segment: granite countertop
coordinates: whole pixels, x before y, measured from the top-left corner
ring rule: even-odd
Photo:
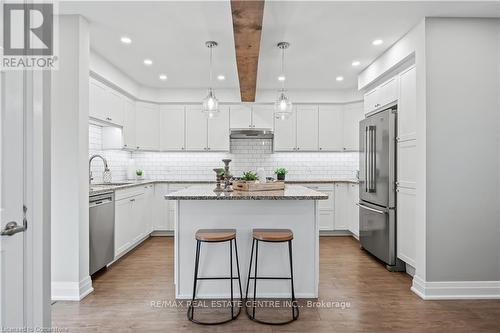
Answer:
[[[286,185],[284,190],[276,191],[260,191],[248,192],[244,191],[222,192],[214,192],[214,185],[196,185],[164,196],[166,200],[324,200],[328,199],[328,195],[322,193],[299,185]]]
[[[123,181],[107,184],[91,184],[89,191],[89,195],[92,196],[106,193],[110,193],[115,191],[143,185],[162,183],[179,184],[215,184],[215,181],[199,180],[177,180],[164,179],[162,180],[139,180]],[[341,182],[358,183],[358,180],[354,179],[310,179],[308,180],[287,180],[286,183],[291,184],[331,184]]]

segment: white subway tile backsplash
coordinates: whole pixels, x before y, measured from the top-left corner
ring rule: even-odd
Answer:
[[[354,178],[358,169],[358,152],[272,152],[272,140],[244,139],[231,139],[231,153],[217,152],[132,152],[109,150],[102,150],[102,128],[94,125],[89,125],[89,156],[97,153],[103,155],[107,160],[113,176],[113,181],[122,181],[127,179],[127,166],[130,158],[134,159],[137,167],[144,170],[146,179],[204,180],[213,180],[215,174],[212,169],[224,166],[221,159],[228,158],[232,159],[231,168],[233,175],[240,176],[246,171],[255,171],[262,166],[268,176],[273,176],[274,169],[282,166],[289,170],[288,179],[295,180],[344,178]],[[92,170],[96,181],[102,181],[102,163],[95,161]]]

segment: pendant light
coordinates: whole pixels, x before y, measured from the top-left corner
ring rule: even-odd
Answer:
[[[283,120],[288,119],[292,114],[292,103],[286,95],[285,83],[286,79],[284,62],[285,58],[285,50],[291,45],[287,42],[281,42],[276,45],[282,51],[281,66],[280,81],[282,82],[282,86],[278,93],[278,97],[275,103],[274,110],[276,118]]]
[[[210,55],[209,58],[209,64],[210,68],[209,73],[209,77],[210,87],[208,88],[208,92],[207,96],[203,100],[202,111],[208,118],[212,118],[218,115],[219,111],[218,101],[212,88],[212,75],[213,77],[212,68],[212,52],[213,48],[217,47],[218,43],[214,41],[207,41],[205,44],[207,48],[209,48]]]

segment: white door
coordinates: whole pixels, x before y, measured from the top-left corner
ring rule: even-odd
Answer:
[[[207,119],[201,110],[201,105],[197,106],[190,106],[186,107],[186,150],[193,151],[206,151],[208,147],[207,144],[207,132],[208,128]]]
[[[397,119],[398,137],[400,141],[416,139],[416,67],[412,67],[400,75],[400,95],[398,103],[398,114]]]
[[[297,109],[296,121],[297,123],[297,150],[304,151],[318,151],[318,106],[298,106]]]
[[[160,149],[167,151],[183,151],[185,148],[185,110],[183,105],[169,105],[160,107]]]
[[[274,151],[295,151],[297,146],[296,145],[296,112],[294,111],[292,115],[287,119],[274,119],[274,126],[275,130],[274,135]]]
[[[245,105],[230,105],[230,128],[235,129],[244,129],[252,127],[252,110],[249,106]]]
[[[96,119],[102,120],[106,120],[106,100],[107,102],[106,93],[107,93],[106,88],[103,84],[95,80],[96,79],[89,78],[89,116]]]
[[[252,125],[254,128],[265,129],[273,129],[273,125],[274,111],[272,105],[257,105],[252,107]]]
[[[335,197],[334,202],[335,200],[335,208],[334,206],[335,214],[335,225],[334,230],[349,230],[349,201],[347,187],[347,183],[335,183],[335,191],[334,193]]]
[[[343,148],[343,109],[342,105],[334,105],[330,106],[319,106],[319,151],[341,151]]]
[[[115,249],[115,258],[118,257],[130,247],[131,243],[130,235],[131,233],[129,230],[132,219],[131,217],[132,205],[131,198],[127,198],[115,201],[115,243],[114,241]]]
[[[356,103],[352,104],[344,105],[343,116],[343,151],[359,151],[359,122],[364,118],[364,114],[363,107],[362,103]]]
[[[25,140],[24,124],[25,122],[24,99],[23,95],[24,85],[23,71],[13,71],[4,73],[0,72],[0,91],[1,113],[0,141],[1,157],[0,170],[1,174],[0,181],[1,186],[0,199],[0,214],[2,234],[0,238],[0,328],[19,328],[26,326],[25,309],[25,273],[24,269],[25,261],[24,245],[25,237],[23,230],[24,218],[23,207],[25,196]],[[9,235],[9,231],[14,234]]]
[[[115,124],[122,126],[124,122],[125,97],[113,90],[107,87],[107,95],[109,107],[107,111],[107,118],[106,120]]]
[[[214,118],[208,119],[208,142],[207,146],[209,151],[229,151],[230,141],[229,134],[229,109],[226,107],[220,107],[220,111],[218,115]]]
[[[124,113],[124,122],[122,131],[123,135],[123,147],[129,149],[136,149],[136,143],[135,112],[135,102],[129,99],[125,99],[124,104],[125,102]]]
[[[160,125],[159,110],[157,105],[145,103],[136,103],[136,139],[137,149],[154,151],[155,150],[159,150],[160,140],[159,136],[160,132]]]

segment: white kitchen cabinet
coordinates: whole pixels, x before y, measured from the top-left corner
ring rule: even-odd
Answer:
[[[154,217],[155,203],[155,184],[148,184],[143,186],[144,188],[144,196],[145,200],[143,214],[143,223],[141,228],[143,237],[144,237],[151,233],[153,226]]]
[[[296,137],[296,114],[295,109],[288,119],[274,119],[274,151],[295,151],[297,146]]]
[[[132,215],[131,228],[132,233],[131,236],[131,241],[132,245],[136,245],[140,240],[146,236],[146,230],[145,221],[144,216],[145,218],[146,204],[146,194],[141,194],[136,196],[131,199],[132,204],[131,217]]]
[[[296,150],[301,151],[318,151],[318,106],[298,106],[296,110]]]
[[[230,129],[245,129],[252,128],[252,108],[248,105],[243,104],[239,105],[230,105]]]
[[[397,209],[396,213],[397,219],[397,257],[404,261],[406,263],[414,267],[416,264],[416,189],[398,187],[397,192]]]
[[[229,108],[225,107],[220,107],[219,114],[213,118],[207,119],[208,126],[207,145],[206,143],[207,150],[212,151],[229,151],[230,144],[229,121]]]
[[[350,202],[348,192],[348,183],[335,183],[334,206],[335,217],[334,230],[349,230],[349,212]]]
[[[89,82],[89,116],[92,118],[105,121],[106,117],[106,113],[107,107],[106,103],[107,101],[106,95],[107,93],[107,89],[105,85],[98,81],[90,77]]]
[[[364,110],[365,114],[380,109],[397,100],[398,98],[398,87],[399,77],[395,76],[368,92],[364,96]]]
[[[124,96],[108,87],[106,96],[108,100],[108,104],[107,117],[106,121],[111,122],[116,125],[123,126],[124,120],[125,98]]]
[[[400,74],[399,85],[398,115],[397,121],[398,129],[398,141],[403,141],[416,139],[416,68],[413,66]]]
[[[138,102],[136,105],[136,115],[135,119],[136,129],[136,141],[137,149],[151,151],[159,150],[160,142],[160,124],[159,109],[158,105],[148,103]]]
[[[114,246],[115,258],[119,257],[131,246],[132,238],[132,231],[130,231],[130,226],[132,222],[132,209],[131,198],[127,198],[115,201],[115,225]]]
[[[320,231],[334,231],[334,221],[335,217],[334,212],[334,196],[335,196],[333,184],[301,184],[301,185],[311,189],[328,195],[328,199],[324,200],[318,200],[317,204],[318,206],[318,223]]]
[[[344,105],[343,111],[342,128],[342,132],[343,136],[342,141],[343,145],[342,150],[345,151],[359,151],[359,122],[366,117],[364,117],[363,104],[361,103],[355,103],[351,104]],[[320,127],[322,121],[320,118]],[[321,135],[321,128],[320,133]]]
[[[343,151],[343,133],[345,129],[343,127],[344,124],[343,119],[343,105],[332,105],[328,106],[322,105],[319,108],[319,151]]]
[[[274,111],[273,106],[269,105],[256,105],[252,107],[252,122],[253,128],[264,129],[273,129]]]
[[[359,207],[356,205],[359,201],[359,185],[354,183],[347,184],[348,192],[348,227],[350,232],[357,238],[359,238]]]
[[[416,153],[417,145],[416,140],[407,140],[409,141],[397,142],[397,185],[402,187],[409,188],[416,188],[416,176],[417,166]]]
[[[184,105],[166,105],[160,107],[160,149],[164,151],[181,151],[185,150],[185,109]]]
[[[125,97],[124,104],[124,119],[122,131],[123,148],[128,149],[136,149],[137,145],[136,144],[136,135],[135,114],[136,110],[135,109],[135,102]]]
[[[207,138],[208,126],[207,119],[205,115],[201,110],[201,105],[199,106],[187,106],[186,109],[186,150],[191,151],[207,151]]]
[[[89,78],[89,116],[94,119],[117,125],[122,127],[124,120],[124,96],[113,89],[98,81],[92,78]]]

